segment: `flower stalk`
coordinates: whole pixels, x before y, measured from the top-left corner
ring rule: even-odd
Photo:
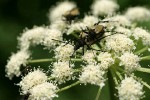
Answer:
[[[99,100],[101,92],[101,89],[103,88],[99,87],[95,100]]]
[[[78,81],[74,83],[72,83],[72,84],[60,89],[55,92],[58,93],[66,90],[71,88],[72,87],[73,87],[77,85],[81,83]]]

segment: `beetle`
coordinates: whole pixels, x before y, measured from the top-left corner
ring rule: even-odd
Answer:
[[[97,49],[94,49],[90,47],[91,45],[96,43],[96,42],[100,41],[105,38],[109,36],[113,35],[115,34],[112,34],[105,36],[104,35],[105,32],[111,32],[115,33],[124,34],[120,32],[108,31],[107,31],[105,26],[101,25],[98,24],[102,22],[104,23],[111,22],[117,22],[115,21],[111,21],[107,20],[109,21],[105,20],[107,21],[101,20],[103,21],[98,21],[98,22],[94,24],[94,28],[92,28],[86,27],[86,29],[82,29],[82,31],[80,33],[79,38],[76,42],[74,48],[74,52],[72,56],[74,55],[75,51],[79,49],[81,47],[83,47],[83,55],[84,53],[84,46],[86,46],[91,49],[95,50]],[[103,50],[96,50],[98,51],[102,51]]]
[[[72,21],[73,20],[78,16],[79,16],[80,13],[78,8],[75,8],[71,9],[71,10],[64,13],[63,16],[65,19],[65,21],[69,22],[70,24]]]
[[[104,38],[103,36],[105,32],[105,27],[102,25],[95,24],[94,27],[94,28],[85,27],[87,28],[84,30],[82,28],[81,34],[80,32],[79,38],[76,42],[74,48],[74,52],[80,48],[80,47],[84,47],[85,45],[90,48],[90,46],[98,41],[99,41]]]

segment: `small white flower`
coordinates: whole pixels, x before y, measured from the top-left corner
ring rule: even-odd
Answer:
[[[117,26],[121,26],[119,25],[124,26],[131,26],[131,24],[130,20],[126,18],[126,16],[121,15],[117,15],[109,18],[106,18],[111,21],[114,21],[114,25]]]
[[[45,28],[43,27],[34,27],[33,29],[27,30],[23,33],[21,37],[19,37],[18,41],[19,39],[20,49],[26,50],[29,49],[30,45],[37,45],[43,42],[43,38],[45,37]]]
[[[139,40],[137,39],[141,38],[144,45],[146,45],[150,46],[150,33],[149,33],[145,30],[141,28],[138,27],[134,29],[133,35],[136,40]]]
[[[20,86],[22,91],[21,92],[22,94],[26,94],[30,92],[28,91],[35,86],[43,83],[47,81],[47,77],[45,73],[38,69],[37,70],[33,70],[35,71],[29,73],[24,77],[22,79],[19,84],[19,86]]]
[[[46,48],[50,48],[49,49],[59,43],[61,43],[58,41],[62,41],[62,34],[59,30],[53,29],[47,29],[45,32],[45,36],[42,43],[45,47],[46,45]],[[54,39],[54,40],[53,41],[53,39]]]
[[[97,56],[97,60],[101,62],[100,64],[100,68],[104,70],[108,69],[108,67],[112,65],[113,63],[114,65],[114,60],[111,55],[110,53],[106,52],[102,52]]]
[[[100,70],[100,67],[97,65],[86,65],[88,66],[84,66],[83,71],[79,77],[80,82],[86,84],[88,83],[96,85],[101,86],[101,89],[104,85],[104,81],[105,81],[103,74],[104,76],[104,71]]]
[[[54,7],[49,10],[49,15],[48,16],[50,21],[52,22],[62,19],[64,14],[68,11],[73,10],[71,9],[76,8],[76,4],[74,2],[64,1],[65,2],[60,2]]]
[[[140,58],[136,55],[135,55],[132,53],[127,52],[125,53],[120,57],[118,58],[121,60],[120,65],[124,65],[125,67],[125,69],[127,72],[131,72],[135,70],[140,67],[139,60],[140,62]]]
[[[125,14],[125,15],[129,20],[134,21],[145,21],[150,19],[150,10],[146,8],[142,7],[130,7],[132,8],[128,8],[128,9]]]
[[[59,60],[63,60],[64,61],[65,60],[66,61],[70,59],[70,57],[74,52],[74,46],[69,44],[62,43],[62,44],[55,49],[55,57]]]
[[[88,63],[89,64],[96,64],[96,59],[95,61],[96,53],[96,52],[91,50],[87,50],[89,51],[86,51],[82,57],[82,59]]]
[[[130,29],[120,26],[119,26],[114,30],[117,32],[123,33],[124,34],[128,36],[129,38],[131,36],[132,32]]]
[[[64,61],[66,62],[55,62],[53,65],[53,67],[51,77],[54,77],[56,81],[60,84],[66,82],[66,81],[71,79],[72,77],[73,71],[72,66],[73,68],[73,65],[69,65],[69,61]]]
[[[8,79],[12,79],[14,76],[18,76],[16,77],[20,76],[21,73],[20,70],[21,65],[24,65],[25,66],[27,62],[28,58],[29,60],[30,54],[28,51],[21,50],[23,51],[19,51],[15,54],[12,54],[12,55],[9,60],[6,66],[6,73],[7,75],[6,76],[10,78]]]
[[[74,32],[77,32],[81,31],[81,30],[86,28],[86,24],[79,22],[75,23],[72,23],[66,33],[68,35]]]
[[[64,32],[67,27],[67,25],[65,21],[61,20],[58,20],[56,21],[52,23],[51,22],[50,28],[53,29],[60,30],[58,31]]]
[[[51,83],[46,82],[41,84],[40,84],[34,87],[30,90],[30,95],[28,99],[29,100],[51,100],[55,97],[59,97],[58,96],[55,92],[56,92],[57,86],[55,86],[55,85]]]
[[[119,87],[118,88],[119,100],[141,100],[143,97],[144,92],[143,91],[143,85],[142,84],[131,77],[125,77],[125,79],[121,81],[121,83]]]
[[[114,13],[119,7],[119,5],[115,2],[111,0],[95,0],[95,1],[92,5],[91,7],[92,11],[93,14],[97,16],[109,15]]]
[[[87,26],[89,27],[93,27],[95,23],[97,23],[99,21],[97,17],[91,16],[85,16],[83,19],[83,23]]]
[[[116,52],[116,53],[120,53],[118,52],[122,53],[126,51],[133,51],[131,50],[135,49],[135,47],[133,41],[125,35],[123,34],[116,34],[111,36],[110,36],[106,38],[106,49],[108,50],[112,50]]]

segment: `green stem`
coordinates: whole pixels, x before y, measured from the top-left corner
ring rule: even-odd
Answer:
[[[118,81],[114,72],[115,71],[111,71],[113,78],[113,79],[115,83],[115,85],[118,85]],[[114,70],[115,70],[115,69],[114,68]]]
[[[117,71],[116,70],[116,74],[120,79],[121,81],[123,78],[119,72]]]
[[[55,77],[48,77],[48,81],[49,80],[55,79]]]
[[[113,94],[116,93],[115,84],[113,80],[113,76],[111,75],[113,75],[111,71],[111,69],[109,69],[107,74],[108,76],[108,81],[110,94],[111,100],[118,100],[118,98]]]
[[[140,50],[135,52],[134,54],[139,54],[145,52],[148,48],[149,47],[144,47],[144,48]]]
[[[80,81],[78,81],[74,83],[65,87],[60,89],[57,91],[55,92],[57,93],[61,92],[70,88],[79,84],[80,84]]]
[[[95,100],[99,100],[99,99],[101,92],[101,87],[99,87]]]
[[[74,73],[79,72],[83,71],[82,70],[82,68],[76,68],[78,69],[74,69],[73,73],[74,71]]]
[[[28,63],[35,63],[48,62],[55,61],[55,59],[36,59],[34,60],[29,60]]]
[[[150,56],[144,56],[146,57],[141,57],[141,60],[150,60]]]
[[[28,63],[36,63],[49,62],[56,61],[56,59],[36,59],[34,60],[29,60]],[[79,58],[71,58],[71,62],[72,61],[80,62],[82,60]]]
[[[146,73],[150,73],[150,68],[138,68],[137,71],[146,72]]]
[[[142,81],[140,82],[149,89],[150,89],[150,84],[149,86],[146,82]]]

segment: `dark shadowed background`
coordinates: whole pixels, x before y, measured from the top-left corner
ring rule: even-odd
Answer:
[[[18,83],[20,79],[21,78],[15,78],[11,81],[7,78],[5,76],[5,68],[4,68],[6,64],[8,59],[12,52],[16,52],[17,50],[17,38],[22,32],[24,28],[31,28],[35,25],[39,26],[42,25],[48,25],[49,23],[47,16],[48,10],[51,6],[55,4],[59,0],[0,0],[0,68],[0,100],[21,100],[21,96],[19,94],[19,90],[18,86],[14,85],[14,83]],[[87,85],[89,86],[76,86],[76,87],[59,94],[61,98],[55,98],[58,100],[93,100],[95,97],[97,91],[97,87],[95,86]],[[128,7],[140,5],[138,6],[145,6],[149,8],[150,8],[150,0],[118,0],[118,2],[120,6],[120,12],[123,12]],[[75,0],[81,12],[81,13],[86,14],[83,12],[88,12],[90,8],[90,6],[93,0]],[[110,100],[110,97],[108,91],[108,87],[106,84],[106,87],[102,90],[101,99],[102,100]],[[144,78],[144,80],[150,83],[149,76],[149,74],[141,73],[136,73],[140,76]],[[139,26],[143,26],[149,30],[150,30],[150,21],[146,22],[143,22],[138,24]],[[150,91],[146,88],[144,89],[147,91],[146,96],[148,96],[142,100],[150,100]],[[39,57],[40,58],[47,54],[45,53],[40,53],[39,55],[35,55]],[[147,64],[148,63],[150,64],[149,62],[144,62]],[[35,51],[36,49],[38,53],[38,51],[36,48]],[[40,46],[39,49],[41,49]]]

